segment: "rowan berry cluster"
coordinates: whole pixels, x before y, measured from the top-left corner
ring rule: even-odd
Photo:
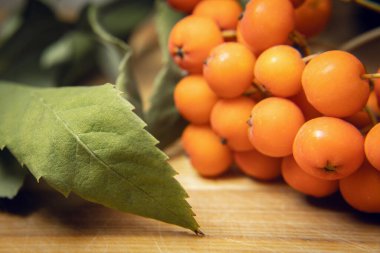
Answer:
[[[314,36],[323,30],[331,13],[331,0],[251,0],[243,9],[236,0],[223,0],[183,1],[167,0],[173,7],[191,14],[179,21],[172,30],[169,39],[169,50],[174,60],[188,75],[179,82],[174,91],[175,104],[181,115],[190,122],[182,137],[182,144],[189,157],[194,168],[203,176],[214,177],[222,174],[234,164],[249,176],[261,180],[271,180],[281,176],[293,188],[305,194],[317,197],[325,197],[340,190],[345,200],[356,209],[367,212],[380,212],[380,124],[376,123],[380,112],[376,95],[371,89],[380,90],[380,83],[373,78],[379,74],[367,74],[361,61],[348,52],[336,50],[305,57],[300,52],[302,38]]]

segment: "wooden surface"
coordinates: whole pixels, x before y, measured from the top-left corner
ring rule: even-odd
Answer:
[[[234,171],[222,178],[215,180],[209,180],[198,177],[184,156],[180,155],[170,161],[180,174],[177,178],[189,192],[191,203],[203,230],[207,234],[203,239],[186,230],[156,221],[108,209],[101,206],[85,202],[73,195],[67,199],[57,193],[49,191],[45,188],[23,192],[16,202],[9,205],[8,210],[0,212],[0,252],[380,252],[380,216],[359,214],[351,209],[337,196],[322,201],[304,197],[289,188],[282,182],[264,183],[252,180]]]
[[[46,187],[22,192],[18,198],[7,205],[7,210],[0,210],[0,252],[65,252],[171,252],[175,253],[190,252],[353,252],[380,252],[380,215],[366,215],[356,212],[346,205],[338,195],[322,200],[308,198],[292,190],[281,181],[269,183],[255,181],[236,172],[232,172],[222,178],[215,180],[202,179],[194,172],[185,156],[180,154],[171,159],[171,163],[179,173],[178,179],[190,194],[189,201],[206,236],[201,238],[184,229],[163,223],[116,211],[83,201],[73,195],[67,199]],[[134,65],[138,81],[142,84],[143,96],[145,102],[149,96],[152,81],[160,66],[161,58],[158,49],[146,53],[143,47],[134,49],[138,59]],[[146,40],[146,35],[135,38],[133,45],[142,45],[141,41],[154,42],[154,38]],[[146,31],[150,36],[152,27],[148,27]]]

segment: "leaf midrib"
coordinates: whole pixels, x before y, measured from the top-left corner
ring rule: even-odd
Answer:
[[[133,187],[134,187],[143,193],[155,202],[159,204],[160,203],[156,198],[152,196],[147,192],[143,189],[137,185],[136,185],[129,180],[123,175],[118,172],[111,166],[108,165],[100,158],[94,153],[91,150],[79,137],[70,127],[67,122],[54,111],[50,105],[46,102],[45,101],[43,97],[39,97],[38,95],[31,91],[29,94],[42,104],[45,108],[53,114],[56,119],[62,123],[64,127],[77,141],[92,157],[104,167],[108,169],[114,173]],[[180,218],[177,214],[170,209],[166,207],[162,207],[177,217]]]

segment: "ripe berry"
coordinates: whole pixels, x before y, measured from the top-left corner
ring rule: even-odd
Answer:
[[[349,53],[342,51],[336,50],[334,51],[328,51],[317,56],[310,61],[305,67],[302,78],[302,83],[307,99],[315,108],[326,116],[343,117],[351,116],[362,109],[365,105],[368,99],[370,91],[368,81],[361,78],[365,71],[364,66],[356,57]]]
[[[222,144],[219,136],[215,134],[209,126],[205,125],[200,126],[196,125],[189,125],[184,131],[182,137],[182,144],[189,157],[191,162],[193,166],[197,171],[200,175],[208,177],[214,177],[226,172],[232,163],[232,154],[230,150],[227,146]]]
[[[225,43],[218,46],[211,51],[210,55],[204,65],[203,72],[204,76],[211,88],[219,97],[226,98],[233,98],[242,95],[252,83],[253,77],[253,71],[256,59],[254,55],[246,47],[239,43],[232,42],[228,43]]]
[[[356,171],[361,165],[364,159],[364,139],[360,132],[352,125],[341,119],[329,117],[319,117],[306,122],[299,130],[294,140],[293,149],[293,154],[296,161],[301,168],[312,176],[327,180],[336,180],[346,177]]]
[[[311,37],[316,35],[323,31],[327,24],[330,18],[332,5],[331,0],[306,0],[300,7],[295,10],[295,29],[299,32],[307,37]]]
[[[226,143],[229,147],[235,151],[245,151],[253,149],[252,145],[248,139],[248,126],[247,122],[249,118],[251,110],[255,106],[255,102],[251,99],[246,97],[238,97],[240,98],[228,99],[222,99],[217,102],[214,107],[211,114],[211,119],[210,119],[212,128]]]
[[[241,32],[246,42],[259,51],[263,51],[275,45],[285,44],[290,33],[294,30],[295,24],[295,18],[294,9],[291,2],[287,0],[251,0],[247,5],[241,23]]]
[[[350,176],[340,180],[340,190],[344,199],[349,204],[354,208],[361,211],[371,213],[380,213],[380,172],[371,166],[369,163],[365,162],[360,169]]]
[[[222,31],[227,30],[236,30],[237,24],[240,16],[243,10],[242,10],[241,6],[237,1],[233,0],[209,0],[205,1],[201,1],[195,8],[192,15],[208,17],[214,19]]]
[[[205,124],[209,122],[211,111],[218,99],[214,92],[210,89],[207,83],[203,77],[199,75],[191,75],[182,79],[176,86],[174,92],[174,100],[176,107],[182,116],[186,119],[192,123],[197,124]]]
[[[234,159],[239,168],[247,175],[260,180],[273,180],[281,176],[281,159],[267,156],[253,149],[249,151],[243,152],[234,152]]]
[[[203,65],[212,48],[222,43],[223,43],[223,37],[216,23],[210,18],[195,16],[191,15],[180,20],[173,28],[169,37],[169,51],[176,63],[183,69],[192,74],[201,74]]]
[[[167,3],[175,9],[186,13],[190,13],[194,8],[201,0],[167,0]]]
[[[379,123],[371,129],[368,133],[365,139],[365,153],[368,160],[371,164],[373,166],[380,171],[380,151],[379,147],[380,141],[380,125]]]
[[[305,65],[300,53],[292,47],[284,45],[272,47],[264,51],[258,58],[255,65],[254,74],[258,82],[266,88],[272,95],[280,97],[287,97],[295,95],[300,91],[302,86],[301,81],[302,73],[304,69]]]
[[[338,190],[338,181],[325,180],[312,176],[301,169],[294,159],[293,155],[283,158],[281,167],[282,171],[282,175],[287,184],[296,190],[304,194],[319,198],[328,196],[334,193]]]
[[[297,105],[301,110],[304,116],[306,121],[310,120],[311,119],[323,116],[320,112],[315,109],[308,101],[305,94],[303,89],[301,89],[301,91],[297,94],[296,95],[289,98],[289,99]]]
[[[271,97],[263,100],[256,104],[251,113],[251,126],[249,130],[249,139],[255,148],[260,152],[266,155],[274,157],[282,157],[290,155],[292,152],[293,139],[304,122],[304,117],[300,109],[291,101],[283,98]]]

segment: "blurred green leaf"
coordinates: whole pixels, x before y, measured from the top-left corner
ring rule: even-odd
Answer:
[[[56,84],[56,72],[41,67],[40,63],[40,58],[45,48],[62,36],[68,29],[68,25],[62,23],[57,20],[53,13],[49,8],[38,1],[28,1],[21,15],[22,23],[9,39],[4,42],[0,48],[0,79],[9,80],[40,86],[51,86]]]
[[[64,86],[72,85],[79,79],[91,70],[95,68],[96,64],[94,60],[97,48],[97,42],[93,34],[83,31],[75,30],[67,33],[57,41],[46,48],[41,57],[41,64],[44,69],[56,70],[57,75],[56,78],[56,82]]]
[[[157,27],[164,65],[160,71],[154,82],[154,89],[150,101],[150,107],[146,114],[146,120],[148,124],[148,131],[154,135],[160,142],[159,147],[164,148],[168,146],[180,137],[183,130],[187,123],[180,115],[175,107],[173,95],[175,86],[182,77],[183,76],[179,68],[173,62],[167,49],[168,39],[170,32],[175,23],[183,17],[183,14],[175,11],[167,5],[165,1],[157,0],[156,3],[156,26]]]
[[[13,36],[14,33],[19,29],[22,24],[22,19],[20,15],[19,14],[15,14],[5,20],[1,26],[0,41],[0,46]]]
[[[11,199],[15,197],[23,184],[26,173],[26,170],[20,166],[20,165],[17,161],[10,153],[7,149],[0,151],[0,198],[7,198]]]
[[[127,38],[130,34],[136,27],[140,23],[147,18],[148,15],[152,12],[154,0],[141,0],[137,1],[131,0],[117,0],[119,1],[114,1],[102,6],[99,6],[99,21],[107,32],[118,38]]]
[[[140,94],[137,83],[134,77],[131,66],[131,61],[132,51],[128,44],[116,37],[110,34],[100,23],[98,19],[98,8],[92,5],[88,10],[88,16],[90,24],[92,28],[95,33],[102,41],[105,45],[105,50],[109,50],[104,53],[105,60],[112,57],[111,62],[115,63],[115,59],[118,63],[118,75],[116,81],[116,85],[118,89],[125,93],[127,100],[133,104],[135,108],[135,113],[144,119],[142,102]]]
[[[180,137],[187,123],[180,115],[175,106],[173,96],[175,86],[182,77],[182,76],[171,63],[161,69],[155,80],[154,85],[155,89],[152,97],[151,98],[151,105],[145,116],[148,125],[147,130],[161,142],[157,145],[163,149],[167,147]]]

